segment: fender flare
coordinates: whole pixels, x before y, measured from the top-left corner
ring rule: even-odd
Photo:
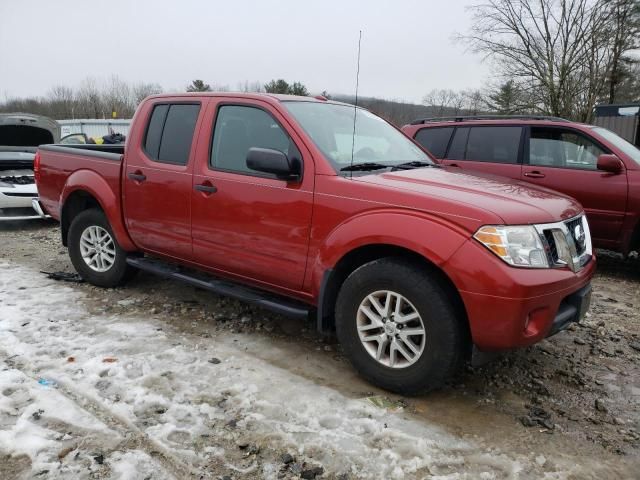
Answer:
[[[104,178],[95,172],[85,169],[74,171],[68,178],[60,195],[61,214],[60,223],[65,222],[64,214],[67,201],[73,194],[80,191],[90,195],[96,200],[105,214],[116,238],[122,249],[126,251],[135,251],[137,248],[128,233],[122,217],[121,203],[112,188]]]
[[[417,254],[439,269],[453,282],[442,266],[470,238],[470,233],[461,227],[437,217],[420,212],[401,210],[385,209],[362,213],[356,217],[352,217],[336,227],[327,237],[319,249],[311,265],[311,289],[318,306],[318,328],[323,331],[327,329],[326,319],[328,306],[327,293],[336,265],[350,253],[362,247],[373,246],[383,246],[398,247]]]

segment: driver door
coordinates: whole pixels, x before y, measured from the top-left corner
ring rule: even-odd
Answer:
[[[207,147],[199,152],[193,179],[192,201],[192,233],[194,258],[200,264],[233,275],[293,290],[300,290],[303,284],[310,234],[313,194],[314,169],[310,154],[293,131],[285,128],[286,122],[271,105],[239,100],[225,99],[211,103],[204,125],[211,125]],[[249,169],[246,164],[247,152],[253,147],[277,149],[290,156],[298,154],[303,162],[303,175],[301,181],[289,181],[278,179],[274,176]]]

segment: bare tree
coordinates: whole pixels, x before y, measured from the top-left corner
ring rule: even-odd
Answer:
[[[453,90],[447,89],[434,89],[425,95],[422,103],[427,106],[437,108],[437,116],[443,116],[451,113],[456,114],[457,107],[460,103],[460,98],[458,93]]]
[[[75,118],[75,100],[76,100],[74,92],[72,88],[65,86],[59,85],[52,88],[47,95],[51,111],[50,116],[57,118]]]
[[[264,90],[261,82],[258,81],[250,82],[246,80],[243,82],[239,82],[238,85],[237,90],[241,92],[248,93],[254,93],[263,92]]]
[[[162,93],[163,89],[159,84],[155,83],[138,83],[132,87],[132,95],[136,106],[145,98],[151,95]]]
[[[124,118],[130,118],[133,114],[137,105],[134,100],[132,90],[128,83],[114,75],[107,81],[105,86],[102,91],[102,103],[106,111],[107,116],[115,118],[119,117]]]
[[[76,96],[78,108],[78,112],[76,116],[80,118],[99,118],[104,117],[105,113],[103,106],[100,92],[95,79],[91,77],[87,77],[81,84],[77,92]]]
[[[485,94],[481,90],[475,89],[461,91],[461,94],[464,100],[463,104],[463,108],[466,113],[470,115],[477,115],[481,113],[486,110],[486,105],[487,103]]]
[[[640,0],[611,0],[609,7],[611,13],[610,34],[613,44],[610,74],[608,80],[609,87],[608,98],[609,103],[614,103],[616,99],[616,94],[619,86],[633,74],[633,68],[640,62],[626,54],[630,51],[640,47]]]
[[[613,64],[614,42],[610,36],[613,19],[610,0],[485,0],[471,8],[473,15],[473,22],[469,33],[461,37],[471,45],[473,49],[494,60],[505,79],[512,79],[517,87],[528,94],[536,110],[549,114],[584,121],[590,120],[594,106],[602,96]]]

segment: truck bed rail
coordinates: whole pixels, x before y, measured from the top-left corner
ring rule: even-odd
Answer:
[[[69,155],[77,155],[90,156],[101,159],[121,162],[124,151],[124,145],[68,145],[50,144],[48,145],[43,145],[39,147],[40,150],[61,153]]]

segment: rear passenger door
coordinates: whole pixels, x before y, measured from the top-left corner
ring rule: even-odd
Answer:
[[[465,170],[476,171],[503,176],[519,180],[521,175],[522,155],[524,136],[524,128],[520,126],[506,126],[478,125],[457,127],[451,141],[443,164]]]
[[[125,217],[129,233],[136,244],[145,250],[182,259],[190,259],[192,252],[191,230],[192,150],[201,104],[192,102],[184,103],[165,101],[147,106],[147,110],[140,113],[141,118],[147,118],[145,131],[132,137],[133,142],[127,147],[126,162],[123,181]]]

